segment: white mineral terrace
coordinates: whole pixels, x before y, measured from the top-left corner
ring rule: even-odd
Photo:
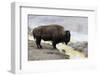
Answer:
[[[57,49],[62,53],[66,53],[65,54],[70,56],[70,59],[80,59],[85,58],[85,55],[83,53],[79,52],[76,50],[75,50],[71,47],[61,43],[60,43],[56,45]]]

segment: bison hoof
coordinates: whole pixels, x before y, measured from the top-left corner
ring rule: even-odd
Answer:
[[[42,46],[39,46],[36,48],[41,49],[42,49]]]
[[[53,49],[58,49],[55,47],[53,47]]]
[[[39,47],[38,49],[43,49]]]
[[[42,46],[39,47],[42,49]]]

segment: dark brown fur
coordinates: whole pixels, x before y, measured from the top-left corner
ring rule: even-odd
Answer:
[[[36,40],[36,43],[38,48],[42,48],[41,44],[40,46],[41,40],[42,39],[45,41],[52,41],[52,44],[54,48],[56,48],[56,44],[61,42],[65,42],[67,44],[70,40],[70,32],[68,31],[65,32],[63,27],[59,25],[49,25],[45,26],[40,26],[36,28],[33,29],[33,35]]]

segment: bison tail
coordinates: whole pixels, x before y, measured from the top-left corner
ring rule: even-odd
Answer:
[[[33,33],[34,40],[36,38],[34,34]]]

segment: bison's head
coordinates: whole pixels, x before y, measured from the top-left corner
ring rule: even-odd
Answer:
[[[65,30],[65,40],[66,46],[67,44],[70,40],[71,34],[69,33],[71,32],[67,30],[66,32]]]

